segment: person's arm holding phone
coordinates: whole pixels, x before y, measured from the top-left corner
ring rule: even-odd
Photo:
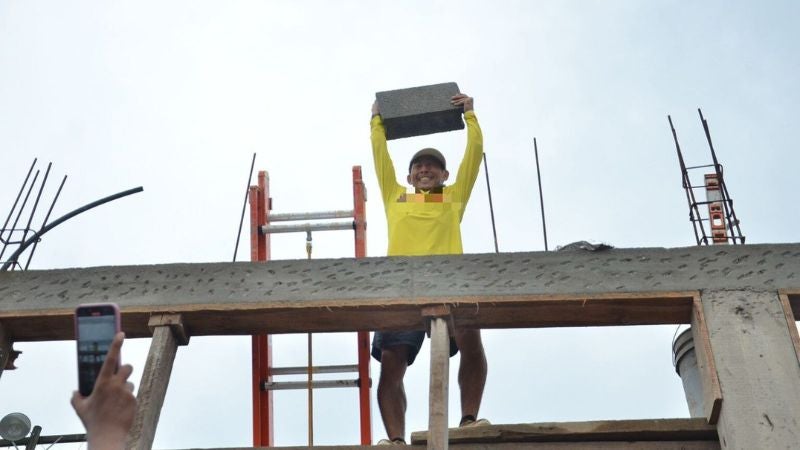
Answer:
[[[90,396],[84,396],[78,391],[74,392],[71,401],[72,405],[87,430],[87,444],[89,450],[109,450],[124,449],[128,432],[132,425],[136,409],[136,400],[133,394],[133,384],[127,381],[133,370],[130,364],[120,365],[120,353],[124,338],[124,333],[120,332],[114,336]]]

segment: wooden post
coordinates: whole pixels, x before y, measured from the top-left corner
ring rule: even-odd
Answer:
[[[800,369],[790,333],[787,328],[785,315],[777,292],[762,292],[750,290],[703,291],[702,305],[714,358],[718,372],[723,399],[717,428],[722,448],[750,449],[761,448],[794,448],[797,444],[797,419],[800,415]]]
[[[0,323],[0,378],[4,370],[11,359],[10,356],[12,352],[12,345],[10,339],[5,331],[2,323]]]
[[[691,326],[697,363],[699,371],[701,388],[703,396],[703,407],[708,424],[717,424],[722,402],[722,397],[718,375],[711,346],[708,330],[699,296],[694,298],[693,303],[691,321]]]
[[[153,331],[153,337],[141,380],[137,397],[137,410],[133,425],[128,437],[126,449],[131,450],[151,450],[161,409],[163,405],[178,345],[187,345],[189,339],[183,327],[181,316],[165,314],[151,317],[148,325]]]
[[[431,341],[430,374],[429,403],[429,438],[427,444],[427,450],[448,450],[448,416],[449,360],[450,338],[448,328],[451,323],[450,308],[445,305],[423,308],[422,315],[429,321],[429,334]]]

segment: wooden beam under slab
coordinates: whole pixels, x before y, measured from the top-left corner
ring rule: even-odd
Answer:
[[[472,444],[453,444],[449,447],[454,450],[720,450],[719,443],[712,441],[619,441],[608,442],[588,441],[586,442],[528,442],[489,444],[484,443]],[[359,450],[382,449],[386,447],[349,445],[339,446],[315,446],[309,447],[305,446],[279,447],[260,447],[205,449],[208,450]],[[425,450],[425,445],[411,445],[402,447],[407,450]]]
[[[457,327],[495,328],[512,328],[673,324],[690,323],[692,299],[698,292],[680,292],[621,293],[584,295],[521,295],[501,297],[466,296],[460,297],[420,297],[412,299],[386,298],[363,300],[314,301],[270,303],[222,303],[210,305],[186,303],[173,305],[129,306],[121,299],[122,328],[129,338],[150,337],[148,324],[151,315],[181,313],[186,332],[193,336],[336,332],[364,330],[425,330],[420,314],[425,307],[446,304],[450,306],[454,323]],[[74,339],[73,308],[60,309],[0,311],[0,320],[16,342]]]
[[[717,429],[702,418],[692,419],[659,419],[540,423],[501,425],[492,425],[450,429],[450,444],[478,443],[497,444],[501,443],[540,442],[553,443],[557,442],[622,441],[718,441]],[[423,444],[427,442],[427,432],[414,432],[411,436],[411,444]]]

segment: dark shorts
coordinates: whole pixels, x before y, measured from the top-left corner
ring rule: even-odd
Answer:
[[[371,354],[377,361],[381,361],[382,348],[388,347],[404,345],[408,347],[408,366],[412,365],[416,357],[419,352],[426,335],[426,331],[403,331],[399,332],[375,332],[373,337]],[[458,352],[458,348],[453,337],[450,340],[450,355],[451,357]]]

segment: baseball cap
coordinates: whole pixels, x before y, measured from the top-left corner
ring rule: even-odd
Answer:
[[[446,169],[446,161],[444,157],[441,152],[434,148],[425,148],[415,153],[411,159],[409,165],[409,173],[413,164],[420,158],[426,156],[431,157],[437,160],[442,165],[442,169]]]

